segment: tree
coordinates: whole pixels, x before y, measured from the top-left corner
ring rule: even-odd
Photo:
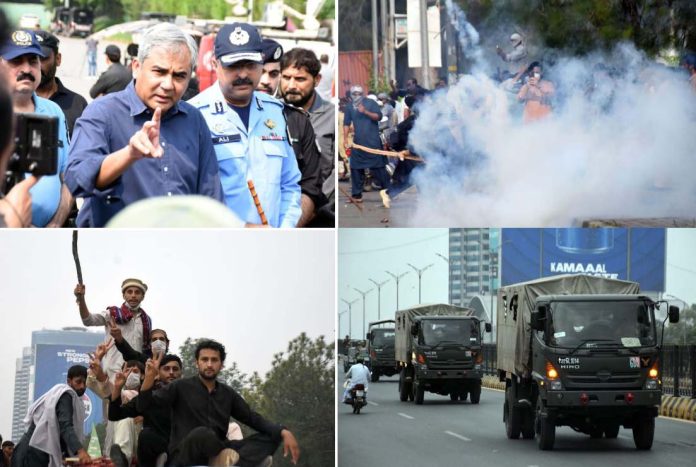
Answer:
[[[223,370],[218,374],[218,379],[232,387],[236,391],[241,393],[248,384],[249,380],[246,374],[240,372],[236,362],[232,362],[226,361]],[[204,338],[193,339],[189,337],[185,341],[180,347],[178,356],[182,359],[183,366],[182,377],[188,377],[197,375],[198,371],[196,366],[195,349],[199,341]]]
[[[667,345],[691,345],[696,344],[696,303],[687,309],[680,310],[680,320],[677,324],[666,323],[664,331],[664,343]]]
[[[279,353],[274,356],[272,367],[263,380],[255,373],[251,378],[250,389],[244,393],[246,398],[255,409],[270,420],[286,425],[296,435],[302,451],[299,465],[307,467],[319,467],[334,464],[335,378],[334,374],[335,368],[333,342],[326,343],[323,335],[313,341],[303,333],[289,342],[286,353]],[[274,458],[273,465],[290,466],[289,458],[283,458],[281,449]]]

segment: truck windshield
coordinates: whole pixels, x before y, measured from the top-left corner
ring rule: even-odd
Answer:
[[[373,337],[372,344],[374,346],[380,347],[389,344],[394,345],[395,339],[395,330],[373,329],[372,332]]]
[[[549,332],[547,341],[551,346],[573,348],[578,346],[589,347],[638,347],[655,345],[654,308],[644,301],[609,301],[607,302],[556,302],[551,304],[548,325]]]
[[[91,10],[74,10],[73,15],[73,21],[78,24],[84,25],[88,25],[92,24],[93,20],[93,14]]]
[[[454,319],[450,320],[431,320],[433,321],[424,320],[421,325],[422,333],[422,342],[423,344],[432,346],[445,343],[453,343],[461,345],[470,345],[479,343],[479,335],[477,322],[472,320],[461,320]]]

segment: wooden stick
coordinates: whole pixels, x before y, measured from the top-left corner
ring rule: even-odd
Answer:
[[[248,187],[250,191],[259,215],[264,226],[269,226],[268,221],[262,207],[256,191],[252,180],[248,180]]]
[[[339,186],[339,190],[348,198],[348,202],[352,204],[356,207],[357,207],[362,214],[363,211],[363,207],[358,203],[354,201],[353,197],[349,194],[347,192],[343,187]]]
[[[78,229],[73,230],[72,246],[72,250],[76,268],[78,280],[78,282],[81,286],[83,283],[82,272],[78,252]]]
[[[415,161],[425,163],[425,160],[418,157],[411,156],[408,151],[390,151],[375,149],[367,147],[353,143],[352,146],[353,148],[365,151],[375,155],[380,155],[388,157],[397,157],[401,158]]]

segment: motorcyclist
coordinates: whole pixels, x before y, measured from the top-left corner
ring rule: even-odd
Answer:
[[[345,374],[346,379],[350,378],[350,383],[346,388],[343,397],[344,402],[349,402],[351,399],[350,392],[356,385],[361,384],[364,386],[365,395],[367,394],[368,388],[368,383],[370,379],[370,371],[364,364],[364,357],[360,355],[357,358],[357,363],[351,366],[351,368]]]

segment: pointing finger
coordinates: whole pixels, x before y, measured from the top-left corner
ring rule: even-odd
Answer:
[[[161,109],[160,107],[156,107],[155,112],[154,110],[153,116],[151,121],[155,124],[157,131],[159,131],[161,118]]]

